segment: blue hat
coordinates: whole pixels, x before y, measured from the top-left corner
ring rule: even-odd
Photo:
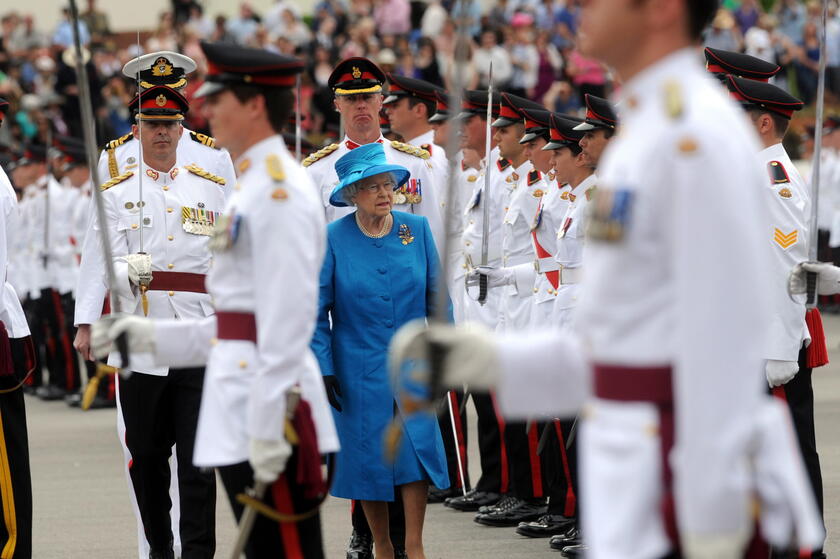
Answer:
[[[409,179],[410,173],[405,167],[387,162],[382,144],[376,142],[369,144],[363,145],[350,151],[341,157],[334,166],[340,182],[332,191],[329,201],[331,205],[339,207],[347,206],[341,191],[345,188],[363,179],[383,173],[394,173],[396,181],[395,189],[403,185]]]

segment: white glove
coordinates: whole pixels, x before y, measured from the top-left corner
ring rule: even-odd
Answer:
[[[124,257],[127,264],[128,277],[131,284],[139,286],[142,285],[148,286],[152,279],[152,263],[150,254],[141,254],[129,254]]]
[[[794,378],[799,369],[798,362],[774,360],[767,360],[765,371],[768,383],[771,388],[785,384]]]
[[[494,268],[487,266],[483,266],[471,271],[466,281],[468,286],[479,285],[479,279],[482,274],[488,277],[487,284],[488,288],[495,288],[510,285],[515,282],[515,274],[513,268]]]
[[[747,536],[741,534],[711,535],[698,535],[694,536],[689,534],[681,537],[681,544],[682,556],[686,559],[741,559],[748,542]]]
[[[459,387],[465,384],[476,390],[488,390],[496,388],[500,375],[497,351],[492,334],[483,327],[476,324],[467,324],[456,326],[444,324],[426,325],[424,320],[420,319],[411,322],[401,327],[391,341],[389,353],[389,365],[391,371],[400,371],[403,363],[409,360],[428,362],[429,344],[434,344],[446,353],[443,360],[442,383],[448,387]]]
[[[273,483],[285,469],[288,460],[292,453],[292,447],[285,438],[280,440],[272,440],[250,439],[250,452],[249,461],[254,472],[254,477],[255,481],[266,483]]]
[[[831,295],[840,293],[840,269],[830,263],[822,262],[802,262],[795,266],[789,277],[788,284],[788,290],[791,295],[802,294],[807,293],[807,289],[806,272],[813,272],[818,274],[817,291],[819,295]]]
[[[133,315],[122,314],[118,315],[108,315],[100,319],[91,326],[91,337],[90,344],[91,352],[96,359],[104,359],[110,352],[117,351],[114,342],[121,334],[125,333],[127,337],[127,344],[131,353],[153,353],[155,349],[155,333],[154,322],[150,319],[140,317]]]

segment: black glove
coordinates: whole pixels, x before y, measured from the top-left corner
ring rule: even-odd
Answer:
[[[335,375],[327,375],[322,377],[325,387],[328,399],[331,406],[341,413],[342,407],[338,398],[342,395],[340,384]]]

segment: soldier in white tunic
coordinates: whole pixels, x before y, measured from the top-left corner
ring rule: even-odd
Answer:
[[[194,457],[196,466],[218,468],[237,519],[244,508],[235,498],[256,480],[270,485],[264,501],[286,517],[279,524],[259,514],[245,551],[248,558],[324,558],[318,513],[291,521],[288,516],[313,513],[327,490],[320,475],[320,455],[338,451],[338,440],[317,363],[309,347],[316,320],[319,272],[325,249],[326,230],[319,195],[287,150],[280,133],[294,104],[291,89],[304,66],[299,60],[265,51],[227,45],[202,43],[202,48],[214,67],[198,95],[206,97],[206,110],[212,130],[237,161],[238,183],[213,238],[215,262],[206,282],[218,312],[207,319],[150,321],[133,317],[103,324],[95,336],[97,347],[108,349],[113,339],[125,329],[136,351],[152,351],[159,363],[187,366],[208,362]],[[293,395],[300,392],[300,401],[294,406]]]
[[[518,417],[539,413],[569,413],[587,402],[580,428],[582,514],[589,558],[663,558],[679,548],[683,558],[735,559],[753,551],[766,558],[767,546],[751,538],[755,526],[754,497],[780,496],[775,506],[762,508],[762,535],[778,546],[817,547],[824,535],[791,434],[784,427],[787,411],[762,390],[761,378],[771,295],[765,287],[771,256],[763,233],[766,179],[753,161],[760,147],[745,117],[703,70],[695,47],[703,28],[717,8],[717,2],[673,1],[665,13],[651,0],[590,0],[583,7],[579,48],[613,67],[624,82],[617,103],[624,132],[612,142],[601,160],[589,224],[586,270],[578,312],[578,334],[529,332],[492,343],[486,336],[462,330],[458,341],[451,327],[437,326],[424,335],[453,345],[442,374],[452,382],[497,386],[503,412]],[[397,359],[416,344],[409,328],[393,348]]]

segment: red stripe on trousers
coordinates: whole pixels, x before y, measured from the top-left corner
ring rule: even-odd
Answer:
[[[462,421],[459,407],[455,393],[450,391],[449,396],[452,407],[453,419],[457,446],[456,451],[460,457],[460,461],[463,471],[467,472],[467,465],[466,446],[464,441]],[[462,478],[460,470],[458,473],[459,487],[465,487],[465,480]]]
[[[303,559],[304,555],[301,546],[296,522],[279,522],[278,525],[286,559]],[[287,514],[295,514],[294,507],[288,485],[286,474],[284,473],[276,480],[272,486],[272,491],[276,508],[280,513]]]
[[[498,410],[495,394],[491,393],[492,402],[499,430],[501,472],[500,489],[500,493],[504,494],[509,491],[509,467],[504,434],[505,436],[505,422]]]
[[[537,453],[538,441],[537,424],[533,422],[527,434],[529,450],[529,458],[531,470],[533,497],[538,498],[543,497],[543,489],[541,473],[541,466],[539,456]]]
[[[61,344],[64,350],[65,358],[65,365],[66,387],[68,391],[75,389],[74,376],[73,357],[72,347],[65,326],[65,318],[62,308],[59,294],[57,290],[51,290],[54,305],[59,327]]]
[[[553,422],[556,434],[559,442],[561,459],[567,487],[564,509],[564,516],[571,517],[575,515],[576,501],[576,496],[574,491],[566,449],[566,443],[563,435],[560,421],[554,418]]]

